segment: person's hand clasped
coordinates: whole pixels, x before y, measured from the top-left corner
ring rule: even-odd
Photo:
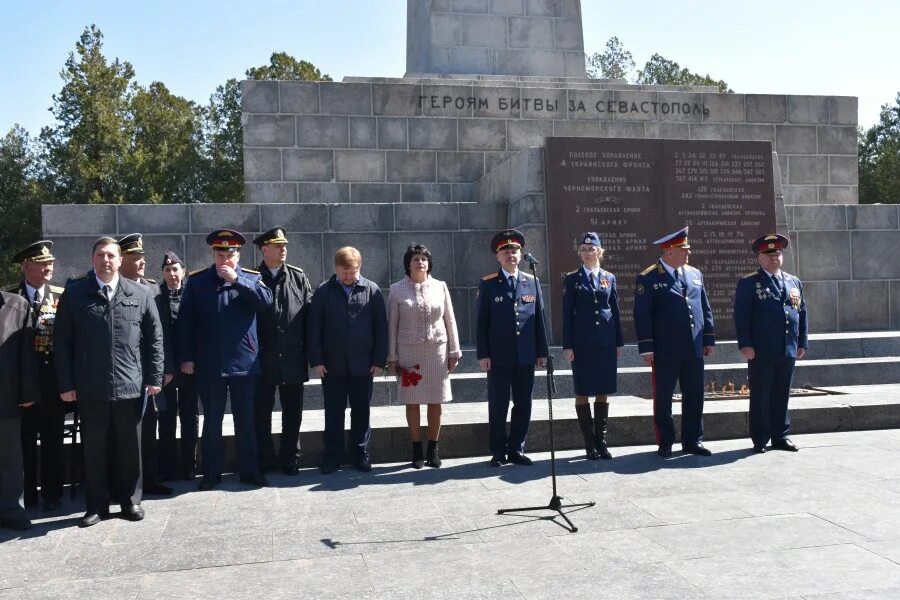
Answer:
[[[377,376],[383,371],[384,367],[374,366],[370,366],[370,375],[371,377],[375,377]]]
[[[156,386],[148,385],[146,388],[147,394],[151,396],[155,396],[161,392],[161,388],[160,386]]]
[[[806,349],[802,347],[797,349],[797,357],[798,359],[802,359],[805,355],[806,353]]]
[[[60,393],[60,397],[63,402],[76,402],[76,390],[71,390],[69,391]]]
[[[564,349],[563,351],[563,355],[566,360],[570,362],[574,361],[575,356],[574,354],[574,350],[570,349]]]
[[[313,372],[320,378],[324,378],[327,373],[327,368],[323,365],[317,365],[312,367]]]
[[[481,358],[483,359],[479,359],[479,365],[482,370],[482,371],[489,372],[491,369],[491,359],[489,358]]]
[[[194,374],[194,361],[186,361],[181,363],[181,369],[182,373],[189,375]]]
[[[654,354],[652,353],[647,353],[649,354],[645,354],[641,355],[645,363],[649,366],[653,366],[654,362]]]
[[[741,347],[740,352],[746,361],[755,360],[755,349],[752,347]]]
[[[540,368],[545,368],[547,364],[547,357],[538,357],[536,361],[536,366]]]
[[[704,346],[703,354],[706,358],[712,355],[714,351],[715,346]]]

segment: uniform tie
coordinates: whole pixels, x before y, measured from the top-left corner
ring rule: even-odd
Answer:
[[[515,278],[514,276],[510,275],[508,278],[509,285],[512,291],[514,292],[516,291]]]
[[[683,272],[681,268],[675,270],[676,275],[676,279],[678,283],[682,290],[682,294],[686,296],[687,286],[686,281],[683,276]]]
[[[783,299],[784,298],[785,290],[784,284],[782,278],[774,274],[772,277],[779,292],[779,297]]]
[[[36,306],[40,305],[42,301],[42,299],[40,290],[35,290],[33,301],[33,304]]]

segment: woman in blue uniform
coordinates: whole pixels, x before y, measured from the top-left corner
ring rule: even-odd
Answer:
[[[565,358],[572,363],[577,415],[584,438],[587,458],[592,460],[613,458],[607,448],[608,395],[616,392],[617,359],[624,344],[618,304],[616,279],[613,274],[600,268],[600,262],[604,253],[599,237],[595,232],[588,232],[581,236],[578,253],[583,266],[564,275],[563,298],[563,345]],[[594,414],[592,419],[588,396],[594,396]]]

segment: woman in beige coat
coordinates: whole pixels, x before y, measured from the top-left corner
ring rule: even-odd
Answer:
[[[412,443],[412,463],[414,468],[422,468],[424,462],[436,468],[441,466],[438,445],[441,422],[441,403],[451,401],[450,374],[456,367],[461,355],[458,333],[449,291],[445,283],[430,276],[432,269],[432,255],[424,245],[410,245],[404,256],[405,278],[391,285],[389,303],[389,344],[388,365],[391,373],[398,376],[399,400],[406,405],[406,417]],[[420,404],[427,404],[427,431],[428,437],[427,460],[423,456],[420,416]]]

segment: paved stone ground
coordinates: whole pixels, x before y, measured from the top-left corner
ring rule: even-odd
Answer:
[[[570,513],[581,531],[570,535],[546,513],[497,516],[496,508],[546,503],[550,496],[548,455],[535,455],[537,466],[491,469],[483,459],[448,460],[440,470],[413,471],[404,465],[379,465],[368,475],[349,470],[326,478],[309,469],[296,478],[274,475],[272,488],[247,491],[230,476],[220,490],[199,494],[190,483],[178,483],[179,496],[144,502],[148,518],[137,524],[113,518],[87,530],[75,527],[82,512],[80,503],[66,503],[64,515],[43,519],[22,539],[5,530],[0,535],[0,599],[63,598],[314,598],[625,598],[894,599],[900,597],[900,429],[794,436],[803,451],[752,456],[743,440],[709,442],[714,457],[677,456],[663,462],[647,447],[617,448],[614,461],[591,463],[575,452],[561,453],[559,489],[572,502],[596,500],[597,506]]]

